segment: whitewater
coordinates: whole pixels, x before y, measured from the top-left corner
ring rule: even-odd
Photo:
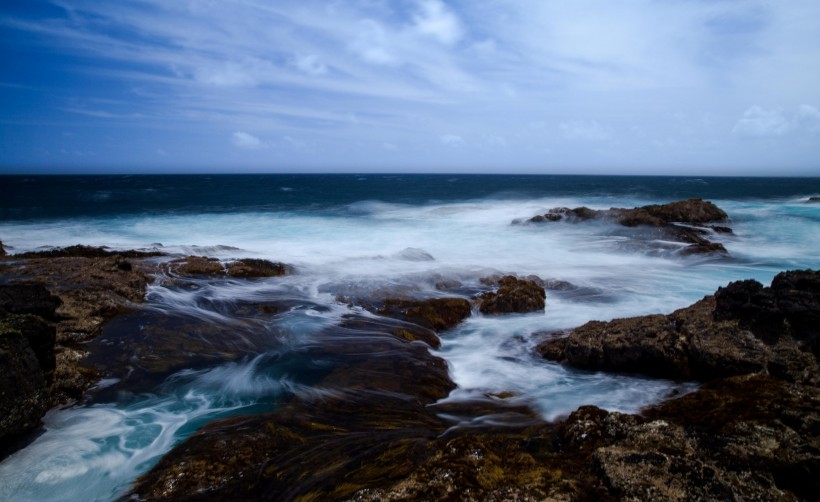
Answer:
[[[164,202],[165,207],[148,207],[163,191],[160,180],[153,192],[142,191],[129,200],[143,209],[107,211],[104,205],[125,193],[91,184],[82,193],[86,205],[104,209],[82,212],[27,214],[17,206],[4,208],[0,238],[12,253],[79,244],[160,251],[174,255],[205,255],[221,259],[264,258],[293,266],[293,275],[247,282],[232,280],[195,280],[196,288],[180,289],[168,277],[157,277],[139,309],[151,315],[174,315],[230,325],[243,334],[242,357],[178,371],[149,388],[130,389],[121,375],[102,380],[85,401],[54,410],[44,418],[44,431],[26,447],[0,462],[0,500],[114,500],[174,446],[209,422],[225,416],[270,411],[288,394],[320,396],[329,390],[314,386],[315,362],[301,358],[305,347],[338,342],[321,339],[318,335],[350,312],[367,315],[353,299],[394,296],[423,298],[464,295],[481,289],[480,278],[501,274],[539,277],[547,286],[546,309],[540,313],[484,316],[476,312],[458,327],[441,335],[442,347],[431,351],[445,360],[457,388],[447,400],[505,393],[537,410],[547,420],[558,420],[585,403],[626,413],[695,388],[695,384],[570,369],[541,359],[531,350],[544,336],[597,320],[670,312],[693,303],[731,281],[752,278],[767,285],[780,270],[820,268],[820,206],[807,201],[820,190],[815,178],[785,193],[749,196],[740,185],[709,199],[727,213],[734,233],[709,236],[726,247],[729,256],[706,255],[682,257],[674,253],[676,243],[637,244],[607,223],[513,225],[514,220],[542,214],[552,207],[631,207],[676,201],[674,190],[609,190],[605,179],[570,190],[533,190],[526,180],[495,190],[490,179],[481,197],[442,177],[450,187],[448,195],[400,197],[404,185],[386,183],[325,204],[297,197],[305,188],[285,178],[276,180],[266,195],[245,200],[231,188],[231,201],[209,206]],[[238,303],[285,299],[292,308],[273,318],[244,318],[235,314]],[[287,197],[288,204],[259,203],[258,197]],[[136,328],[123,320],[103,334]],[[707,178],[687,190],[709,193]],[[366,185],[367,176],[354,181]]]

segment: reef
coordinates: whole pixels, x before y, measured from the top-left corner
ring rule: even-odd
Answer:
[[[550,209],[547,213],[538,215],[525,220],[514,220],[513,224],[541,224],[561,221],[571,223],[594,221],[610,222],[631,229],[625,236],[644,243],[652,241],[671,241],[688,244],[676,251],[684,256],[699,254],[727,254],[725,247],[720,243],[711,241],[708,236],[715,234],[732,234],[731,227],[716,224],[728,221],[728,214],[711,202],[696,198],[659,205],[650,205],[632,208],[611,208],[607,210],[596,210],[585,207],[580,207],[572,209],[564,207]]]

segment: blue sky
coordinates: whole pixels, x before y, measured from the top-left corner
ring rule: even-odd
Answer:
[[[739,175],[820,175],[820,1],[814,0],[452,0],[118,0],[4,0],[0,6],[0,172],[294,172],[373,171]]]

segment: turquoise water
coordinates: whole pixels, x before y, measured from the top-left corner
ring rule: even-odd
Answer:
[[[212,256],[222,259],[257,257],[290,263],[297,272],[291,276],[254,282],[198,281],[186,288],[162,278],[150,288],[145,306],[136,315],[112,323],[98,342],[126,359],[137,346],[117,343],[174,319],[176,329],[198,329],[205,324],[222,330],[221,345],[203,349],[152,380],[113,371],[85,403],[50,412],[45,421],[45,432],[28,447],[0,462],[0,500],[111,500],[127,491],[129,484],[171,448],[204,424],[223,416],[273,410],[286,395],[334,392],[317,386],[320,374],[339,361],[314,356],[323,345],[345,342],[321,334],[348,313],[361,311],[335,300],[339,297],[378,295],[385,291],[420,297],[444,295],[435,285],[443,281],[458,282],[464,292],[479,286],[479,278],[496,273],[513,273],[569,282],[573,288],[549,291],[544,313],[490,317],[477,314],[445,336],[437,354],[446,360],[458,388],[448,399],[465,399],[489,392],[514,391],[547,419],[558,419],[584,403],[630,412],[692,386],[685,383],[568,370],[532,356],[537,332],[565,330],[588,321],[671,311],[688,305],[733,280],[755,278],[767,284],[778,271],[820,266],[820,204],[807,204],[808,197],[820,194],[820,179],[479,176],[280,176],[0,177],[0,239],[12,253],[78,243]],[[728,212],[735,235],[714,234],[730,253],[728,257],[680,257],[666,248],[638,243],[605,224],[514,226],[510,221],[539,214],[555,206],[626,207],[665,202],[693,196],[708,198]],[[243,305],[270,302],[287,307],[276,315],[249,314]]]

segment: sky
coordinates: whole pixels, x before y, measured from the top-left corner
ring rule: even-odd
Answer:
[[[428,172],[820,176],[820,0],[218,0],[4,0],[0,5],[0,173],[155,172]]]

